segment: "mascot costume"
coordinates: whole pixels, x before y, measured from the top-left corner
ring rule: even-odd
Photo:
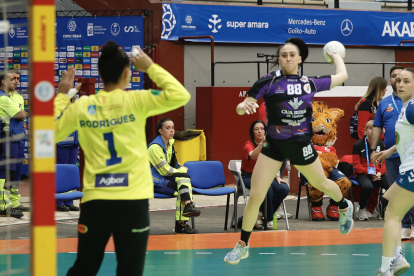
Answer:
[[[333,146],[337,138],[337,121],[344,117],[344,111],[336,108],[329,108],[324,102],[318,101],[313,101],[313,116],[312,123],[313,133],[312,140],[314,147],[318,153],[325,175],[339,186],[344,197],[346,198],[351,185],[351,183],[345,175],[337,169],[338,158],[336,154],[336,150]],[[316,189],[312,185],[308,184],[310,195],[312,219],[314,221],[324,221],[325,217],[322,210],[322,201],[324,193]],[[339,220],[339,216],[337,203],[331,199],[330,203],[327,207],[326,212],[327,217],[331,220]]]

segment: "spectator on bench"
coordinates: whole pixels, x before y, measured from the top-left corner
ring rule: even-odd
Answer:
[[[197,234],[198,230],[193,230],[187,223],[189,217],[200,215],[200,210],[196,208],[193,199],[191,182],[190,177],[187,173],[188,169],[180,164],[177,160],[174,148],[174,135],[175,131],[174,124],[171,119],[165,118],[157,122],[157,130],[159,134],[148,146],[148,151],[154,185],[154,192],[173,196],[177,196],[176,207],[176,215],[175,234]]]
[[[353,149],[353,160],[354,172],[356,176],[356,180],[361,186],[362,190],[360,196],[359,208],[357,208],[356,219],[368,221],[368,214],[369,212],[366,208],[368,199],[372,191],[374,184],[387,190],[389,187],[389,183],[386,174],[386,168],[385,163],[381,165],[375,165],[369,161],[369,157],[372,151],[374,151],[371,146],[373,125],[373,119],[367,122],[365,129],[365,137],[354,144]],[[378,152],[383,151],[385,148],[383,141],[379,141],[376,150]]]
[[[261,152],[265,138],[265,125],[263,121],[257,120],[251,124],[249,132],[250,139],[244,144],[241,170],[243,182],[249,190],[251,187],[251,181],[252,173],[258,157]],[[281,178],[280,171],[271,184],[267,193],[267,223],[266,227],[269,229],[273,229],[273,215],[277,210],[285,197],[289,194],[289,187],[285,181]],[[266,203],[265,200],[261,205],[257,221],[254,228],[258,229],[262,229],[264,228],[262,219],[263,217],[264,206]]]

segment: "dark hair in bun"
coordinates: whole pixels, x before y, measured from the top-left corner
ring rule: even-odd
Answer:
[[[299,52],[299,54],[302,58],[302,62],[299,65],[300,68],[301,66],[308,56],[309,52],[308,48],[305,42],[301,39],[292,37],[292,38],[287,39],[284,44],[279,47],[276,52],[276,55],[272,68],[277,66],[279,65],[278,60],[278,59],[280,55],[280,50],[286,45],[295,45]]]
[[[168,118],[165,118],[161,119],[159,122],[158,120],[157,127],[157,134],[160,135],[159,130],[163,128],[163,124],[168,121],[172,121],[172,120]]]
[[[101,55],[98,60],[98,67],[99,73],[104,83],[109,84],[109,83],[116,84],[119,80],[124,68],[129,66],[129,59],[124,50],[120,49],[115,41],[110,40],[102,46],[101,51]]]

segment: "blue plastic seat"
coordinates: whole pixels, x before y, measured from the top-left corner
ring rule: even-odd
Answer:
[[[175,196],[168,195],[164,194],[156,193],[154,191],[154,198],[174,198]]]
[[[225,178],[223,166],[221,162],[217,161],[189,161],[183,165],[189,169],[187,173],[190,175],[192,188],[194,194],[200,194],[208,196],[214,196],[227,195],[227,199],[225,221],[224,230],[227,230],[229,207],[230,199],[230,195],[233,194],[234,198],[234,202],[237,202],[236,193],[236,189],[229,187],[224,187],[225,183]],[[235,203],[233,216],[237,219],[237,206]],[[237,232],[237,222],[234,230]]]
[[[83,197],[83,193],[79,191],[71,191],[76,189],[80,189],[80,180],[79,169],[76,165],[70,164],[56,164],[56,172],[55,176],[56,182],[56,191],[55,196],[56,200],[65,201],[79,199]]]

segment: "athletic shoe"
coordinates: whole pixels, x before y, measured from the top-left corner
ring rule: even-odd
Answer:
[[[268,221],[267,224],[267,229],[269,230],[273,230],[273,221]]]
[[[376,206],[374,210],[374,214],[376,214],[379,220],[383,220],[383,212],[381,212],[380,208],[380,204]]]
[[[401,233],[401,240],[409,240],[412,233],[411,228],[402,228]]]
[[[341,234],[349,234],[351,231],[353,227],[354,223],[352,216],[353,216],[353,211],[354,207],[352,202],[346,199],[344,200],[346,200],[348,204],[348,208],[340,210],[339,211],[340,216],[339,223],[339,229]]]
[[[389,269],[385,272],[381,272],[381,270],[379,269],[375,271],[375,276],[394,276],[393,272],[392,272],[391,268]]]
[[[324,221],[325,219],[323,212],[321,207],[315,207],[312,205],[311,204],[311,209],[312,221]]]
[[[18,205],[20,206],[14,207],[14,209],[19,210],[23,212],[29,212],[30,210],[30,208],[22,205],[23,204]]]
[[[182,214],[185,217],[192,217],[199,216],[200,214],[200,210],[195,208],[197,207],[195,205],[193,202],[186,204]]]
[[[339,217],[340,217],[338,210],[338,206],[330,204],[327,207],[326,211],[327,217],[331,220],[335,221],[339,221]]]
[[[66,207],[68,207],[70,211],[79,211],[80,210],[79,207],[76,206],[72,204],[68,206]]]
[[[6,217],[8,216],[16,218],[20,218],[25,215],[22,212],[22,211],[14,209],[14,208],[9,207],[4,210],[0,210],[0,216],[2,217]]]
[[[414,231],[412,231],[410,237],[412,240],[414,237]]]
[[[362,221],[367,221],[369,220],[368,215],[369,211],[365,208],[361,209],[360,207],[359,209],[356,213],[356,219]]]
[[[395,276],[398,276],[402,274],[407,271],[410,267],[410,265],[405,258],[404,254],[400,254],[400,255],[397,259],[392,261],[391,269]]]
[[[284,219],[285,217],[284,211],[280,208],[280,209],[276,211],[277,215],[278,215],[277,218],[277,219],[281,218]],[[286,213],[286,215],[288,219],[292,217],[293,215],[289,213]]]
[[[193,229],[185,222],[179,223],[177,220],[176,222],[175,229],[175,233],[178,234],[197,234],[200,232],[197,230]]]
[[[249,255],[249,246],[246,245],[244,241],[239,240],[234,249],[225,256],[224,261],[230,264],[235,265],[239,263],[240,261],[240,259],[246,259]]]
[[[68,212],[69,211],[69,207],[68,207],[64,205],[59,205],[61,206],[57,206],[57,211],[64,212]]]

